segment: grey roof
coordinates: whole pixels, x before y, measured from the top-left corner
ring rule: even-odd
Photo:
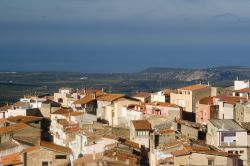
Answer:
[[[250,122],[242,122],[241,124],[243,128],[247,130],[249,133],[250,129]]]
[[[212,120],[208,120],[217,128],[223,130],[244,130],[240,125],[233,120],[229,119],[222,119],[224,120],[218,119],[210,119]]]

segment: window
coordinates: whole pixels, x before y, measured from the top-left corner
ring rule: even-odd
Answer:
[[[49,165],[48,161],[42,161],[42,166],[49,166]]]
[[[62,98],[58,98],[58,102],[61,103],[63,103],[63,99]]]
[[[65,155],[56,155],[55,158],[58,159],[66,159],[68,157]]]
[[[234,151],[229,151],[227,152],[232,154],[233,152]]]
[[[238,151],[235,151],[235,154],[238,154]]]
[[[240,154],[243,154],[245,152],[242,150],[241,149]]]
[[[208,159],[208,165],[214,165],[214,159]]]
[[[141,130],[137,131],[137,136],[148,136],[148,131],[139,131]]]

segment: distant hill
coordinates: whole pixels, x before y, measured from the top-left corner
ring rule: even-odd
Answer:
[[[250,68],[246,67],[236,66],[228,66],[224,67],[219,67],[213,68],[199,69],[169,68],[149,68],[145,70],[144,70],[140,73],[149,74],[156,74],[161,75],[162,78],[178,80],[183,81],[210,81],[215,83],[228,81],[232,81],[239,77],[239,79],[249,79],[250,77]]]
[[[105,88],[107,92],[132,94],[138,91],[144,91],[151,92],[166,88],[175,88],[189,85],[201,82],[210,82],[211,85],[225,87],[233,85],[233,81],[238,77],[240,79],[250,79],[250,68],[238,66],[228,66],[224,67],[220,67],[201,69],[170,68],[149,68],[137,73],[109,74],[89,74],[83,73],[61,72],[0,72],[0,104],[9,101],[14,101],[26,94],[48,93],[52,94],[57,91],[59,87],[66,86],[76,88],[89,87],[101,89],[101,88]],[[89,78],[84,80],[80,80],[83,77]]]

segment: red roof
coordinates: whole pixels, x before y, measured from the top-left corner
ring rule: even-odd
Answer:
[[[135,97],[142,98],[146,98],[151,96],[151,94],[147,92],[139,92],[134,95],[132,96]]]
[[[55,151],[63,153],[72,154],[72,150],[68,147],[66,147],[54,144],[54,143],[43,141],[41,141],[41,146]]]
[[[43,118],[42,117],[30,116],[14,116],[10,117],[6,120],[17,123],[23,122],[24,123],[28,123],[37,121],[41,121]]]
[[[209,105],[213,105],[214,103],[214,98],[216,97],[206,97],[204,98],[199,101],[199,104]]]
[[[250,88],[243,88],[245,89],[236,90],[235,92],[243,93],[247,93],[250,92]]]
[[[160,130],[159,133],[162,134],[167,134],[176,133],[174,132],[176,131],[167,129],[165,130]]]
[[[99,97],[97,97],[97,99],[103,101],[107,101],[111,102],[126,96],[125,94],[107,94],[103,95]]]
[[[240,102],[243,101],[241,100],[246,101],[246,98],[242,97],[234,96],[223,96],[218,98],[223,101],[224,101],[229,104],[235,104]]]
[[[0,128],[0,134],[9,132],[18,130],[23,129],[29,127],[27,124],[23,123],[17,123],[19,124],[15,124],[10,126]]]
[[[208,85],[200,84],[197,84],[193,85],[180,88],[180,90],[184,90],[191,91],[197,90],[209,87]]]
[[[135,129],[138,130],[152,130],[151,125],[148,120],[133,120],[132,123]]]
[[[2,163],[4,166],[9,165],[18,165],[23,163],[21,157],[19,153],[13,153],[2,157],[0,163]]]

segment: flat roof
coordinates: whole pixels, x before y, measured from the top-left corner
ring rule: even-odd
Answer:
[[[229,119],[211,119],[209,120],[216,128],[224,130],[246,130],[244,129],[237,123],[233,120]]]

